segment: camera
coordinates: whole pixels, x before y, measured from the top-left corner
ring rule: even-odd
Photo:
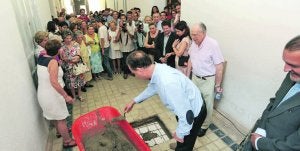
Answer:
[[[139,20],[135,22],[135,25],[138,31],[138,32],[142,32],[143,30],[143,22]]]
[[[124,21],[122,25],[122,30],[123,32],[127,32],[126,26],[127,28],[127,22]]]

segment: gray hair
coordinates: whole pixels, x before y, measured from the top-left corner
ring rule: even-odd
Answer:
[[[63,40],[68,36],[70,35],[73,39],[73,33],[68,29],[65,30],[63,30],[62,33],[62,38]]]
[[[83,33],[79,30],[74,33],[75,38],[76,38],[81,35],[83,35]]]
[[[205,24],[202,22],[201,21],[199,25],[201,30],[205,33],[206,33],[207,29]]]

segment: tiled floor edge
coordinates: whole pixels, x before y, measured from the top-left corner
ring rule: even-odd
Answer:
[[[220,138],[221,138],[223,142],[229,146],[230,146],[231,149],[235,151],[237,148],[238,144],[237,144],[228,136],[214,124],[212,123],[209,127],[210,130]]]

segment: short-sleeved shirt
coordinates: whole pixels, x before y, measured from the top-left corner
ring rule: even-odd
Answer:
[[[224,59],[217,41],[207,36],[205,36],[205,37],[201,44],[199,45],[198,45],[193,41],[190,47],[189,52],[190,58],[192,65],[192,73],[198,76],[206,76],[215,75],[216,73],[216,65],[221,63],[224,62]]]
[[[135,48],[134,49],[133,39],[131,38],[130,37],[128,34],[129,33],[132,35],[134,35],[135,27],[136,26],[132,23],[131,27],[128,22],[127,24],[127,27],[128,33],[126,32],[121,31],[121,51],[124,52],[130,52],[134,50]]]
[[[101,25],[103,26],[99,27],[98,33],[100,41],[101,41],[101,38],[104,38],[104,48],[108,48],[109,46],[108,35],[108,31],[106,26],[105,25]]]

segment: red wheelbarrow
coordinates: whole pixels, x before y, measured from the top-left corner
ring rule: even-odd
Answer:
[[[105,126],[106,125],[100,124],[104,122],[99,122],[99,120],[112,123],[120,128],[128,140],[137,150],[142,151],[151,151],[149,147],[146,145],[144,141],[136,132],[126,120],[120,120],[112,122],[111,121],[118,117],[122,116],[121,115],[118,111],[118,110],[112,107],[108,106],[104,107],[102,107],[86,114],[81,116],[75,120],[72,126],[72,133],[74,137],[78,147],[80,151],[85,151],[85,148],[83,142],[83,136],[88,133],[98,132],[101,131],[105,131]]]

